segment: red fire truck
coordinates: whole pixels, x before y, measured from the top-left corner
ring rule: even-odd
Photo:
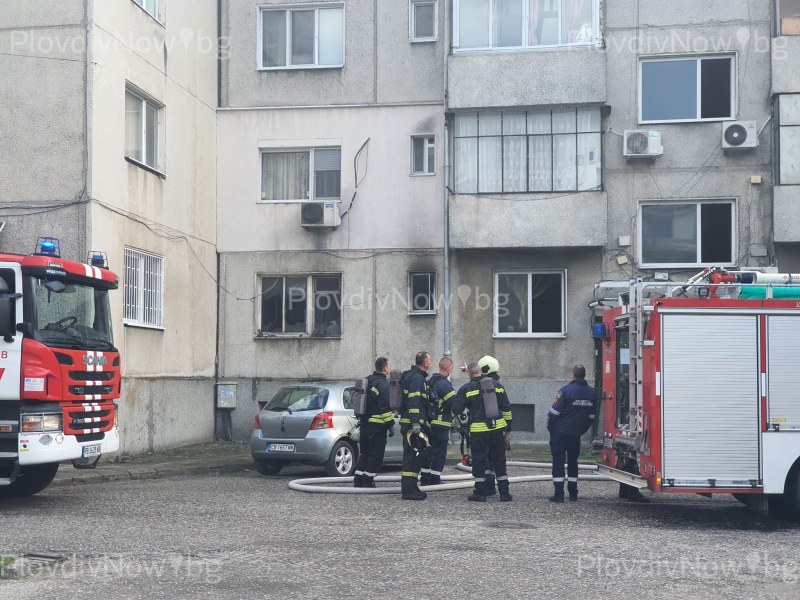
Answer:
[[[602,473],[623,483],[657,492],[710,494],[729,493],[758,511],[800,517],[800,275],[757,272],[731,272],[713,267],[682,283],[633,279],[629,282],[597,284],[606,291],[590,305],[594,312],[593,334],[596,344],[603,422]]]
[[[88,264],[61,259],[58,241],[52,238],[39,238],[33,256],[0,254],[0,497],[30,496],[44,489],[55,476],[61,461],[71,461],[76,468],[93,468],[102,454],[118,451],[119,443],[115,401],[120,395],[120,356],[113,343],[108,291],[118,288],[118,277],[107,269],[104,253],[91,252]]]

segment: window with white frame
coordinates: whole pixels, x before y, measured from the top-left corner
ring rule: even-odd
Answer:
[[[438,36],[438,2],[435,0],[410,0],[409,13],[409,21],[410,37],[412,42],[423,42],[436,41]]]
[[[155,169],[159,169],[159,137],[158,133],[159,125],[159,112],[162,108],[142,95],[126,88],[125,97],[125,152],[124,156]]]
[[[408,276],[409,280],[409,314],[434,314],[436,311],[436,272],[409,272]]]
[[[800,0],[776,0],[778,23],[778,34],[783,36],[796,35],[800,35]]]
[[[511,193],[557,191],[583,191],[602,189],[602,141],[601,112],[599,107],[544,110],[492,111],[457,113],[454,125],[455,193]]]
[[[735,65],[734,56],[697,57],[645,59],[640,60],[640,94],[639,119],[641,123],[710,121],[732,119],[736,116]]]
[[[775,112],[778,117],[778,184],[783,185],[800,185],[800,94],[784,94],[777,97],[778,106]]]
[[[261,276],[259,280],[260,284],[260,314],[259,335],[267,336],[280,335],[311,335],[321,337],[339,337],[341,333],[341,274],[314,274],[308,275]]]
[[[563,337],[566,332],[566,271],[515,271],[495,273],[495,321],[494,332],[496,337]]]
[[[435,173],[435,139],[433,135],[426,135],[424,136],[412,136],[411,153],[412,151],[411,162],[411,175],[426,175]]]
[[[595,42],[599,37],[599,0],[454,0],[454,50],[465,51],[511,48],[528,48],[570,45],[587,45]]]
[[[164,323],[163,307],[164,289],[164,276],[163,257],[130,248],[124,248],[124,266],[125,270],[124,285],[124,323],[128,325],[135,325],[162,328]]]
[[[260,68],[269,69],[341,67],[344,63],[344,5],[340,3],[319,3],[321,4],[283,5],[262,7],[260,11],[261,24],[260,31]]]
[[[735,200],[698,200],[694,201],[658,202],[641,202],[640,207],[639,227],[640,267],[650,267],[729,266],[736,263],[736,229]]]
[[[158,0],[132,0],[137,4],[153,17],[158,20]]]
[[[316,200],[339,200],[341,193],[341,147],[327,147],[323,148],[281,150],[262,150],[262,180],[261,201],[266,202],[286,202]]]

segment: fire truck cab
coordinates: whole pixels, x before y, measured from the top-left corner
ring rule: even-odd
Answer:
[[[592,303],[598,367],[602,374],[601,405],[603,425],[602,473],[620,482],[658,492],[714,494],[729,493],[759,511],[800,518],[800,284],[800,275],[752,272],[729,272],[713,267],[684,282],[647,282],[639,277],[625,283],[603,282],[597,287],[614,292],[614,298],[601,298]]]
[[[120,394],[120,356],[113,343],[108,291],[118,288],[118,277],[106,268],[104,256],[94,252],[89,264],[60,259],[57,239],[40,238],[34,256],[0,254],[0,497],[33,495],[47,486],[55,476],[61,461],[71,461],[76,468],[92,468],[102,454],[117,451],[119,447],[115,400]]]

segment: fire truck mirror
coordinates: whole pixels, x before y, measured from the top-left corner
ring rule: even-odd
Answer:
[[[16,329],[15,325],[12,321],[14,302],[13,295],[0,294],[0,336],[2,336],[5,342],[11,342]]]

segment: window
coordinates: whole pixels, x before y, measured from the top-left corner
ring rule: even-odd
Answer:
[[[800,35],[800,0],[777,0],[777,12],[779,25],[778,30],[779,35]]]
[[[501,272],[495,274],[495,337],[563,337],[566,332],[566,315],[565,311],[566,287],[566,271],[556,272]]]
[[[344,63],[344,7],[340,4],[324,4],[277,8],[261,8],[260,68],[272,69],[330,67],[341,67]]]
[[[158,20],[158,0],[132,0],[137,4],[153,17]]]
[[[778,116],[778,152],[779,156],[778,165],[778,184],[783,185],[800,185],[800,94],[786,94],[778,96],[778,108],[775,112]]]
[[[341,274],[321,274],[316,275],[282,276],[264,276],[260,277],[261,291],[261,304],[259,334],[267,336],[287,334],[292,335],[312,335],[322,337],[339,337],[341,333]]]
[[[733,119],[736,113],[735,102],[735,73],[733,56],[717,56],[706,58],[695,58],[646,59],[640,62],[640,109],[639,119],[641,123],[675,121],[679,122]]]
[[[594,108],[466,113],[457,114],[455,118],[454,135],[456,193],[516,193],[527,192],[600,190],[602,185],[602,133],[600,108]]]
[[[273,201],[339,200],[341,189],[341,150],[338,146],[329,148],[295,149],[288,151],[276,151],[270,150],[262,152],[262,184],[261,199],[266,202]]]
[[[411,171],[411,175],[422,175],[433,174],[435,171],[435,151],[434,136],[412,136],[412,155],[411,160],[412,164]]]
[[[713,201],[642,203],[640,207],[640,266],[678,267],[691,266],[720,266],[733,265],[735,261],[735,206],[733,201]]]
[[[159,106],[130,90],[126,90],[125,97],[125,122],[126,126],[125,135],[125,157],[154,169],[158,169],[158,150]]]
[[[454,49],[458,51],[482,49],[521,48],[567,45],[588,45],[599,39],[599,0],[455,0],[454,6],[455,14]]]
[[[125,269],[124,286],[124,324],[163,328],[163,290],[164,280],[163,257],[125,247],[124,252],[124,265]]]
[[[410,0],[410,37],[412,42],[419,42],[436,41],[438,36],[438,6],[436,1]]]
[[[409,272],[409,314],[435,314],[436,310],[436,304],[435,300],[436,292],[436,272]]]

